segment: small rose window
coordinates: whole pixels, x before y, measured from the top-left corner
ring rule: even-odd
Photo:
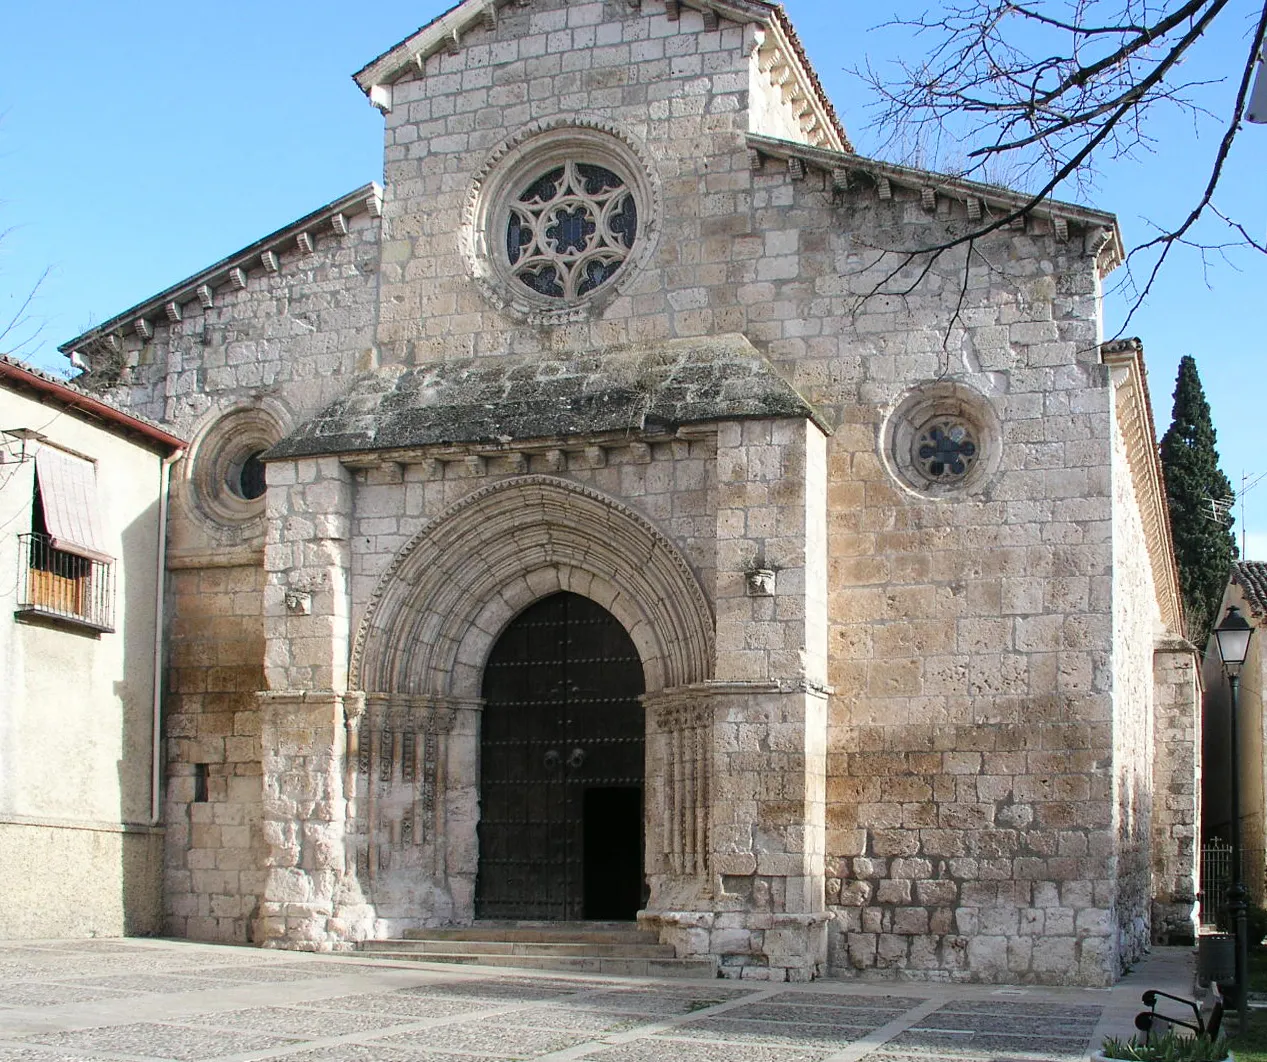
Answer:
[[[901,485],[922,496],[941,500],[982,493],[999,469],[1003,447],[1001,426],[992,402],[983,393],[959,380],[936,380],[911,387],[887,419],[882,436],[882,455],[890,472]]]
[[[628,257],[638,234],[638,211],[634,196],[618,173],[599,165],[568,161],[536,177],[512,199],[505,232],[507,261],[513,278],[538,294],[568,302],[583,297],[614,277]]]
[[[971,425],[957,418],[938,418],[923,427],[916,436],[914,459],[917,467],[931,482],[948,483],[966,477],[976,461],[978,448]]]

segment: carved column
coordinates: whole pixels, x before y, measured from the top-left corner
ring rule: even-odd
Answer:
[[[443,872],[443,853],[436,841],[444,835],[444,802],[436,795],[444,788],[448,735],[454,723],[454,711],[433,699],[381,694],[366,694],[367,711],[359,721],[355,770],[356,811],[354,833],[350,842],[354,852],[353,860],[363,879],[372,882],[380,875],[407,864],[417,866],[418,859],[405,857],[416,848],[427,847],[431,872]]]
[[[453,744],[456,722],[479,706],[450,699],[399,694],[369,693],[349,745],[348,779],[350,830],[347,839],[347,860],[375,908],[382,936],[416,925],[442,923],[463,918],[454,902],[449,853],[455,842],[448,820],[451,807],[463,803],[463,778],[451,784],[452,766],[467,759]],[[466,815],[459,815],[458,833],[465,829]],[[470,727],[462,726],[458,735],[460,745]]]
[[[652,866],[702,896],[710,896],[711,800],[713,764],[713,736],[711,703],[690,689],[647,696],[644,700],[654,727],[652,757],[656,762],[654,777],[658,784],[658,820],[652,824],[654,832],[648,847],[653,852]]]

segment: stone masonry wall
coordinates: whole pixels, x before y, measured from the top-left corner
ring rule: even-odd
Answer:
[[[181,322],[153,321],[153,338],[146,340],[135,334],[124,335],[122,352],[114,361],[104,353],[95,356],[88,381],[134,412],[173,426],[188,439],[216,408],[223,408],[230,400],[274,396],[298,415],[313,411],[344,390],[343,376],[374,363],[373,339],[380,233],[378,220],[361,213],[348,219],[348,236],[313,232],[313,254],[296,249],[279,255],[279,270],[271,273],[260,267],[250,269],[245,290],[223,285],[215,290],[213,307],[203,310],[195,303],[185,305]]]
[[[165,894],[167,932],[195,939],[246,942],[264,878],[264,846],[260,833],[261,770],[256,692],[263,688],[263,524],[225,524],[199,505],[187,460],[174,469],[169,531],[169,671],[164,709],[167,743]],[[293,420],[311,413],[344,389],[349,373],[375,364],[372,329],[378,262],[378,221],[363,214],[350,218],[348,236],[314,232],[315,251],[281,253],[278,272],[252,268],[243,291],[226,284],[216,290],[213,307],[200,311],[186,303],[181,322],[155,322],[153,338],[128,335],[116,364],[100,354],[87,382],[102,388],[125,407],[166,423],[185,438],[201,438],[228,409],[269,403]]]
[[[262,567],[246,566],[178,569],[169,573],[169,671],[164,708],[167,772],[165,803],[166,843],[164,885],[167,933],[183,938],[241,943],[250,940],[250,925],[262,887],[264,847],[260,831],[261,797],[260,734],[255,694],[263,685]]]
[[[395,83],[386,128],[383,240],[377,275],[370,266],[374,227],[362,221],[357,246],[313,281],[333,323],[310,333],[295,317],[307,286],[280,289],[302,264],[285,261],[218,338],[202,348],[189,321],[139,352],[123,383],[136,407],[179,425],[266,385],[298,418],[347,385],[338,375],[365,366],[484,354],[585,351],[722,332],[744,333],[835,429],[827,444],[827,678],[835,691],[827,712],[825,839],[832,968],[888,976],[1106,984],[1120,968],[1117,916],[1130,911],[1125,940],[1138,940],[1139,854],[1136,824],[1119,839],[1117,794],[1134,794],[1148,753],[1139,715],[1148,692],[1123,688],[1115,730],[1114,684],[1130,679],[1114,648],[1112,618],[1143,595],[1137,570],[1113,599],[1112,415],[1105,371],[1098,363],[1098,276],[1104,231],[1078,221],[1058,230],[1039,218],[979,239],[968,262],[960,249],[897,271],[902,297],[876,292],[902,248],[924,247],[965,230],[965,205],[936,191],[874,184],[861,173],[842,189],[827,170],[748,150],[752,116],[771,105],[751,71],[752,36],[724,18],[714,31],[689,7],[671,20],[658,0],[632,5],[537,0],[500,9],[495,28],[471,28],[456,54],[436,53],[417,76]],[[658,201],[640,221],[653,253],[630,269],[611,298],[563,323],[531,326],[490,302],[462,250],[473,184],[493,153],[529,126],[576,119],[620,132],[655,173]],[[978,397],[1001,427],[980,441],[993,471],[970,493],[932,499],[903,487],[891,472],[890,421],[903,399],[950,380]],[[395,549],[431,511],[512,465],[456,459],[441,471],[370,471],[354,489],[359,522],[351,530],[353,616]],[[588,467],[569,451],[562,474],[586,478],[639,508],[678,543],[711,594],[709,485],[697,478],[669,489],[667,468],[702,457],[681,441]],[[1123,773],[1116,791],[1097,763],[1109,756]],[[1136,663],[1145,642],[1134,630],[1120,649]],[[1110,883],[1119,868],[1129,880],[1121,896]]]
[[[1154,742],[1152,854],[1152,938],[1156,944],[1184,944],[1194,940],[1197,921],[1195,905],[1199,881],[1198,840],[1201,809],[1201,702],[1197,652],[1187,640],[1173,638],[1160,642],[1154,656]]]
[[[431,55],[423,75],[396,82],[386,125],[383,271],[378,338],[385,362],[417,363],[468,354],[578,350],[742,330],[742,311],[731,300],[714,308],[707,286],[726,283],[733,236],[738,235],[736,208],[746,201],[747,161],[741,138],[746,129],[749,62],[743,27],[723,20],[715,31],[704,31],[701,13],[683,6],[677,21],[667,18],[662,4],[649,4],[639,10],[617,3],[566,3],[559,0],[535,0],[528,8],[502,7],[495,30],[472,28],[457,55]],[[662,232],[654,258],[599,315],[563,326],[535,329],[496,311],[474,281],[460,246],[472,180],[494,150],[531,123],[574,119],[578,114],[613,122],[652,152],[662,187],[661,217],[642,217],[641,230]]]
[[[459,452],[420,455],[417,461],[357,471],[355,519],[353,525],[352,607],[358,624],[380,577],[400,549],[430,520],[475,490],[513,475],[544,472],[590,486],[632,506],[675,540],[711,598],[713,588],[716,493],[714,435],[704,432],[699,439],[668,439],[646,443],[612,439],[605,446],[577,445],[547,449],[531,455],[517,454],[469,460]]]
[[[670,21],[659,5],[558,4],[542,0],[466,37],[457,55],[432,55],[422,76],[396,83],[387,123],[384,261],[378,342],[385,362],[539,350],[558,353],[729,331],[746,334],[828,418],[829,680],[837,691],[828,716],[827,849],[835,967],[896,975],[1105,983],[1116,974],[1114,930],[1104,919],[1115,844],[1110,794],[1084,767],[1112,748],[1110,443],[1110,403],[1098,354],[1096,241],[1075,224],[1065,240],[1042,220],[979,242],[958,319],[963,254],[944,255],[908,297],[864,297],[893,263],[881,249],[924,245],[964,225],[962,204],[942,200],[927,212],[917,191],[895,188],[887,201],[863,182],[839,194],[827,172],[748,155],[750,43],[741,28],[725,22],[710,32],[690,9]],[[662,191],[656,251],[600,309],[563,325],[529,328],[488,301],[460,250],[472,183],[497,148],[529,125],[582,114],[596,117],[653,148]],[[951,501],[925,501],[896,485],[880,453],[886,417],[911,390],[950,377],[982,395],[1001,420],[998,473],[981,494]]]
[[[1117,938],[1117,958],[1123,972],[1140,958],[1151,942],[1152,861],[1150,856],[1154,807],[1154,651],[1160,619],[1142,522],[1130,472],[1126,445],[1115,419],[1113,498],[1113,633],[1112,664],[1114,683],[1113,801],[1117,835],[1116,894],[1113,901]]]

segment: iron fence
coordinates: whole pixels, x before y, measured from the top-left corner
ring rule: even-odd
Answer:
[[[103,631],[113,630],[114,592],[114,571],[111,562],[91,559],[55,548],[46,535],[23,534],[19,537],[19,612],[70,619]]]
[[[1216,837],[1206,842],[1201,849],[1200,906],[1202,925],[1217,925],[1222,910],[1226,904],[1226,893],[1233,880],[1232,846]],[[1252,899],[1256,902],[1262,901],[1265,852],[1261,847],[1242,846],[1243,881]]]

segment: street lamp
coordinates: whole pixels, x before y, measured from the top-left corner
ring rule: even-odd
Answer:
[[[1232,860],[1233,882],[1228,891],[1228,908],[1235,925],[1235,978],[1240,1030],[1246,1029],[1247,971],[1247,891],[1243,881],[1240,815],[1240,767],[1238,747],[1238,703],[1240,670],[1245,661],[1253,629],[1235,606],[1230,606],[1222,622],[1214,632],[1224,672],[1227,676],[1230,690],[1230,723]]]

